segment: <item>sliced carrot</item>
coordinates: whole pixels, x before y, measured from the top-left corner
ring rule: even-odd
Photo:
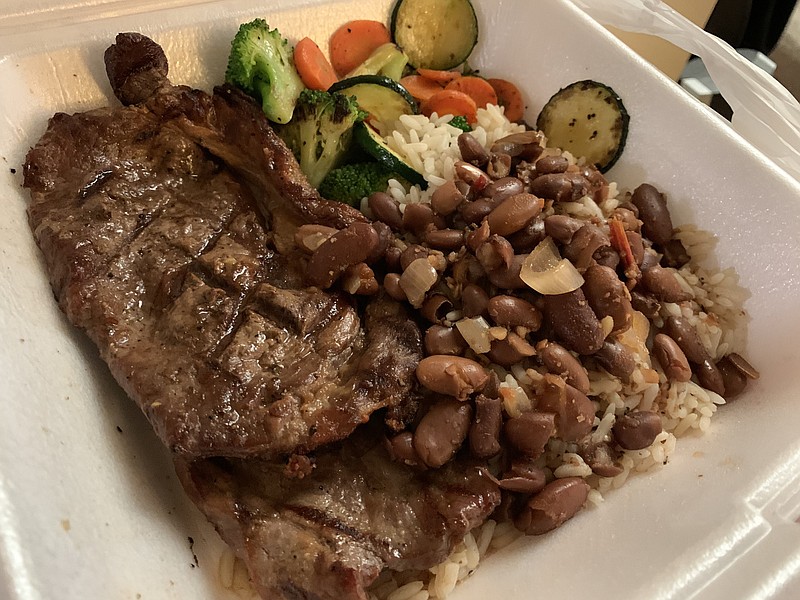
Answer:
[[[429,69],[421,68],[417,69],[418,74],[428,79],[436,82],[445,85],[454,80],[459,78],[463,75],[456,71],[449,71]]]
[[[471,97],[460,91],[449,89],[444,89],[431,96],[427,101],[423,102],[421,109],[422,113],[428,116],[435,112],[440,116],[450,114],[456,116],[460,115],[465,117],[469,123],[475,123],[477,120],[477,107],[475,102]]]
[[[525,108],[521,92],[516,85],[504,79],[491,78],[486,80],[492,87],[497,95],[498,103],[505,108],[505,116],[512,122],[520,121],[523,117]]]
[[[444,89],[441,85],[420,75],[409,75],[401,79],[399,83],[405,87],[414,98],[420,101],[426,101],[434,94]]]
[[[297,70],[304,85],[309,89],[325,91],[339,79],[333,68],[316,43],[306,36],[296,44],[294,51],[294,59]]]
[[[344,76],[365,61],[376,48],[391,41],[391,36],[386,26],[381,22],[369,20],[355,20],[344,24],[333,33],[330,39],[330,56],[333,67],[339,76]]]
[[[491,85],[484,79],[472,76],[466,76],[454,80],[447,84],[446,89],[462,92],[472,98],[475,102],[478,108],[483,108],[488,104],[497,104],[497,96]]]
[[[610,218],[608,221],[611,245],[619,253],[625,268],[624,272],[627,278],[634,280],[639,278],[640,271],[635,259],[622,222],[616,218]]]

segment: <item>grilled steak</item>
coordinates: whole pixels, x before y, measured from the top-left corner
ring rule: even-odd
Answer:
[[[472,465],[456,460],[440,470],[421,472],[391,460],[383,444],[382,426],[373,412],[386,407],[385,421],[392,426],[414,417],[417,403],[413,374],[421,354],[420,331],[401,305],[381,296],[358,307],[350,297],[305,286],[305,258],[293,246],[293,228],[306,221],[341,228],[365,217],[349,207],[323,199],[307,183],[290,152],[270,128],[259,107],[234,89],[218,88],[213,96],[168,82],[166,58],[159,46],[139,34],[121,34],[106,54],[107,71],[117,97],[128,106],[53,117],[44,136],[28,155],[24,183],[31,191],[29,221],[44,257],[56,298],[69,319],[93,339],[117,380],[141,407],[172,452],[184,488],[250,569],[251,577],[263,598],[283,600],[365,600],[367,587],[384,568],[427,569],[443,559],[466,532],[483,521],[500,502],[499,489]]]
[[[468,531],[483,522],[500,501],[499,489],[474,467],[455,460],[440,470],[421,473],[390,459],[371,428],[362,428],[337,449],[321,452],[312,475],[302,479],[283,479],[278,465],[253,459],[203,459],[190,463],[178,462],[177,469],[185,489],[225,539],[248,565],[253,583],[263,598],[299,600],[365,600],[365,588],[387,567],[398,570],[428,568],[443,560]]]
[[[120,385],[137,401],[164,442],[175,452],[189,456],[272,457],[311,450],[347,436],[377,409],[411,401],[414,370],[421,351],[419,330],[400,305],[388,299],[376,299],[361,311],[349,297],[305,287],[303,257],[291,249],[292,228],[303,221],[342,227],[364,217],[348,206],[323,199],[307,184],[290,152],[271,129],[257,105],[234,89],[217,89],[214,95],[170,84],[162,48],[139,34],[122,34],[106,55],[107,71],[121,101],[140,104],[53,117],[45,134],[27,156],[24,185],[30,189],[29,221],[42,252],[57,300],[71,322],[89,334]]]

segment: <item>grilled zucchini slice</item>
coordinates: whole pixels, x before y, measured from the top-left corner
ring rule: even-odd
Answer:
[[[412,184],[418,184],[423,190],[427,188],[428,184],[421,173],[416,170],[402,157],[389,147],[377,131],[364,122],[359,122],[354,127],[354,139],[361,148],[389,170],[397,174]]]
[[[547,136],[549,145],[568,151],[577,157],[585,157],[588,162],[595,164],[601,172],[607,172],[616,162],[624,150],[629,126],[629,115],[622,101],[615,91],[607,85],[590,80],[584,80],[572,84],[560,90],[550,98],[539,115],[537,121],[537,128]]]
[[[349,96],[355,96],[360,108],[368,113],[375,119],[388,125],[392,124],[403,114],[416,114],[419,106],[409,92],[399,83],[391,78],[379,75],[362,75],[342,80],[332,85],[328,91],[332,93],[336,92]]]
[[[469,0],[398,0],[394,7],[391,20],[391,31],[395,42],[408,56],[410,64],[418,68],[445,70],[455,67],[466,61],[478,41],[478,23],[474,9]]]

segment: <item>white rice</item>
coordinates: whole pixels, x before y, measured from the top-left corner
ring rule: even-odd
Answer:
[[[430,118],[420,115],[403,115],[393,125],[389,132],[381,127],[388,145],[396,152],[402,156],[417,170],[422,173],[428,184],[428,189],[423,192],[417,184],[407,189],[397,180],[390,180],[388,192],[401,204],[428,201],[433,192],[449,179],[453,179],[455,162],[461,159],[457,141],[458,137],[463,131],[448,124],[454,118],[450,115],[439,117],[435,112]],[[477,111],[477,121],[471,133],[475,139],[485,147],[489,147],[498,139],[510,134],[524,131],[524,126],[509,122],[503,114],[504,108],[494,105],[490,105]]]

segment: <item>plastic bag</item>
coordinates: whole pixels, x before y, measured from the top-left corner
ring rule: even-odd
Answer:
[[[601,24],[613,26],[626,31],[656,35],[702,58],[710,76],[733,111],[732,126],[743,137],[794,178],[800,181],[800,103],[776,80],[738,54],[731,46],[705,31],[659,0],[571,0]]]

